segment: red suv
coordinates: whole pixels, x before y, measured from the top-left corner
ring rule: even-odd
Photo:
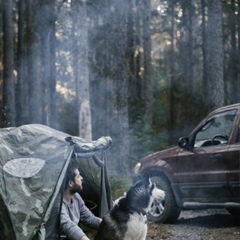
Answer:
[[[164,223],[174,222],[178,219],[181,209],[208,208],[225,208],[232,214],[238,217],[240,216],[240,103],[219,108],[212,112],[205,118],[200,123],[192,132],[188,137],[183,137],[179,139],[178,146],[165,150],[154,153],[144,158],[136,165],[135,170],[134,182],[146,174],[150,174],[154,182],[156,182],[157,186],[165,191],[166,195],[165,200],[161,203],[153,203],[148,219]]]

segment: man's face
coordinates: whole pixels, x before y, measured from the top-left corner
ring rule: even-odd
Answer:
[[[73,184],[71,188],[71,191],[72,193],[79,192],[83,189],[82,183],[83,183],[82,179],[83,181],[82,175],[81,177],[80,173],[78,169],[75,169],[75,175],[76,173],[75,177],[73,182],[72,180],[72,184]]]

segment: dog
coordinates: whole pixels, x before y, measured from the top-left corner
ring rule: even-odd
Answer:
[[[153,183],[148,174],[147,176],[135,183],[125,194],[125,195],[115,200],[112,208],[103,218],[98,231],[94,240],[145,240],[147,235],[147,215],[154,201],[163,201],[165,197],[165,192],[157,188],[155,183]]]

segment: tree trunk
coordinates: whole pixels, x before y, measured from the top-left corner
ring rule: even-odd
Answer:
[[[50,27],[51,25],[50,32],[50,80],[49,84],[50,92],[50,115],[51,113],[50,122],[50,126],[54,128],[56,128],[57,124],[57,119],[56,100],[56,64],[55,66],[56,60],[56,28],[55,24],[56,18],[55,5],[55,1],[51,0],[50,3],[50,14],[51,12],[50,21]]]
[[[3,112],[4,116],[3,117],[3,127],[15,126],[15,86],[14,81],[15,79],[13,74],[14,70],[14,39],[13,16],[13,1],[9,0],[7,1],[3,1],[3,41],[4,45],[3,52],[3,63],[4,67],[3,74]]]
[[[51,30],[50,19],[52,14],[50,10],[50,1],[53,1],[51,0],[42,0],[40,8],[42,22],[41,23],[41,30],[42,46],[42,55],[41,53],[42,59],[43,72],[42,79],[42,98],[43,120],[43,124],[50,126],[50,121],[51,121],[50,117],[51,97],[50,86],[51,78],[50,80],[51,72],[51,67],[50,63],[51,59],[50,48],[50,36]]]
[[[168,127],[169,137],[169,144],[171,144],[175,143],[175,130],[174,132],[176,114],[175,103],[175,94],[176,90],[175,85],[175,76],[174,57],[174,50],[175,44],[174,37],[175,23],[174,12],[175,14],[175,9],[173,1],[171,3],[171,43],[170,62],[170,69],[169,88],[169,108],[170,110]]]
[[[144,12],[143,27],[143,36],[144,56],[144,79],[145,99],[145,116],[147,129],[151,129],[153,117],[153,78],[152,73],[151,48],[152,44],[151,43],[151,29],[150,31],[151,23],[151,10],[152,12],[151,5],[151,1],[147,0],[143,0],[143,5],[144,9],[143,14]]]
[[[135,59],[136,57],[135,64],[135,73],[134,75],[136,76],[135,89],[135,95],[138,102],[139,100],[142,104],[144,101],[144,96],[143,92],[144,88],[142,82],[143,82],[142,77],[141,71],[142,65],[142,51],[140,50],[142,46],[142,27],[141,27],[143,19],[142,20],[143,16],[142,12],[143,12],[142,0],[137,0],[136,3],[136,10],[137,8],[136,15],[136,33],[137,33],[135,37],[136,50],[135,53],[136,54]]]
[[[116,82],[114,78],[111,70],[114,69],[114,55],[112,51],[113,50],[112,43],[112,34],[109,34],[115,26],[112,25],[112,21],[114,18],[113,14],[109,15],[109,10],[112,6],[112,0],[105,0],[105,7],[103,11],[104,17],[104,29],[105,33],[103,49],[104,63],[103,74],[102,78],[104,79],[105,86],[101,86],[101,89],[106,89],[100,92],[101,98],[105,99],[104,103],[102,106],[101,110],[104,114],[102,120],[104,128],[101,131],[103,135],[105,130],[106,132],[114,137],[115,129],[115,125],[117,117],[115,113],[117,108],[117,102],[116,95],[111,94],[116,92]],[[114,152],[114,147],[113,150]]]
[[[183,91],[184,100],[183,103],[184,107],[183,108],[183,115],[184,123],[182,127],[183,132],[188,133],[191,129],[191,124],[195,115],[192,111],[192,104],[197,96],[197,91],[195,92],[196,87],[194,83],[193,70],[194,66],[193,53],[193,17],[194,11],[192,1],[183,1],[183,17],[182,22],[183,28],[181,36],[181,41],[182,45],[181,50],[181,54],[180,69],[182,69],[182,76],[183,78],[182,83],[178,83],[178,88],[180,84]]]
[[[33,2],[29,0],[26,0],[27,12],[27,35],[28,57],[28,72],[29,94],[29,105],[30,123],[42,123],[42,87],[41,83],[42,77],[41,52],[41,41],[40,32],[39,28],[41,23],[40,19],[39,2],[37,1]]]
[[[205,8],[206,8],[205,4],[205,0],[201,0],[201,4],[202,18],[202,51],[203,59],[202,63],[203,67],[203,72],[202,93],[202,97],[204,97],[205,98],[207,103],[208,103],[208,98],[209,98],[208,94],[207,71],[206,73],[207,69],[206,54],[206,46],[207,48],[206,39],[206,17]]]
[[[210,109],[214,109],[224,105],[224,90],[223,67],[223,47],[222,12],[222,2],[218,0],[207,1],[208,9],[208,16],[207,39],[207,72],[208,90],[208,94],[210,101],[209,103]]]
[[[17,60],[18,66],[17,87],[16,95],[17,117],[18,115],[17,121],[17,125],[20,125],[27,124],[29,120],[28,101],[28,84],[26,84],[27,74],[27,59],[26,38],[25,34],[26,30],[26,9],[25,0],[20,0],[18,3],[18,13],[19,18],[18,23],[18,45]]]
[[[115,0],[116,22],[116,26],[115,41],[117,53],[116,56],[115,74],[116,72],[115,78],[117,82],[117,102],[118,124],[118,144],[119,148],[118,155],[118,161],[117,161],[119,173],[125,175],[129,172],[127,172],[126,162],[128,158],[129,154],[129,137],[128,104],[128,88],[129,72],[129,68],[126,57],[127,53],[127,28],[125,23],[127,18],[127,0],[119,1],[120,0]]]
[[[136,118],[141,119],[144,125],[146,121],[146,113],[145,109],[146,105],[145,102],[146,94],[144,82],[143,77],[144,79],[143,68],[144,59],[143,46],[143,27],[142,29],[144,13],[142,0],[136,0],[135,3],[132,7],[131,11],[131,15],[132,20],[129,22],[134,25],[128,28],[129,33],[128,34],[128,39],[131,30],[132,31],[131,36],[131,40],[133,45],[132,50],[133,58],[134,56],[133,63],[135,65],[130,64],[130,69],[132,76],[129,83],[129,102],[130,124],[136,124]]]
[[[237,24],[235,12],[236,11],[235,0],[231,0],[231,4],[230,19],[229,25],[231,29],[231,41],[230,60],[229,69],[230,73],[231,83],[231,95],[230,93],[231,99],[230,103],[237,103],[238,101],[239,90],[238,77],[238,67],[236,63],[238,62],[238,58],[237,45],[236,36]]]
[[[43,68],[42,81],[42,93],[43,99],[42,103],[43,115],[43,124],[54,127],[56,126],[56,77],[55,60],[56,62],[55,53],[55,18],[56,20],[55,13],[55,2],[51,0],[45,0],[41,2],[41,17],[42,21],[41,25],[42,49],[42,64]]]
[[[77,90],[77,95],[79,106],[79,136],[83,138],[88,140],[92,140],[92,128],[91,119],[90,102],[89,83],[88,60],[88,34],[87,15],[86,0],[79,1],[73,1],[73,8],[75,5],[73,22],[75,26],[75,31],[74,35],[76,46],[76,50],[74,53],[75,58],[74,62],[75,66],[74,71]]]
[[[136,78],[134,75],[135,70],[134,65],[134,47],[135,49],[134,42],[134,31],[133,12],[133,0],[130,0],[127,2],[128,6],[128,15],[127,36],[128,40],[127,44],[128,48],[127,56],[129,64],[130,73],[129,78],[129,87],[130,85],[129,92],[129,103],[134,102],[135,98],[136,98],[136,94],[134,90],[134,87]]]

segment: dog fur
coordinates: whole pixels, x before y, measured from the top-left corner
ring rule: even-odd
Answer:
[[[153,201],[163,201],[165,196],[165,192],[157,188],[155,183],[152,182],[148,175],[141,180],[134,184],[128,191],[125,195],[115,200],[113,207],[107,215],[103,219],[99,229],[95,238],[95,240],[145,240],[147,233],[147,214],[151,207]]]

